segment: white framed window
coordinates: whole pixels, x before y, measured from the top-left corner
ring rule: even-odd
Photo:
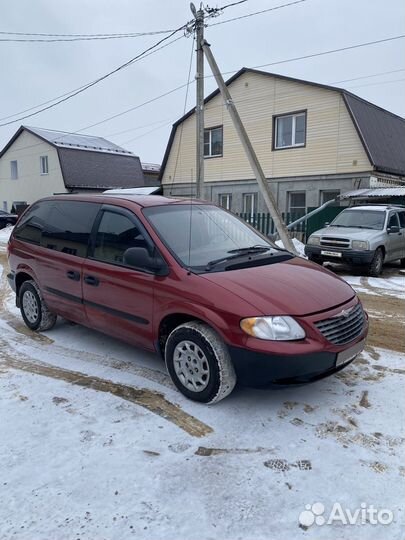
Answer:
[[[257,212],[257,193],[246,193],[244,194],[243,195],[243,211],[244,213],[253,214]]]
[[[291,214],[293,219],[298,219],[306,214],[306,193],[303,191],[299,191],[295,192],[289,192],[289,201],[288,210]]]
[[[223,154],[223,126],[216,126],[218,127],[208,128],[204,130],[204,157],[221,157]]]
[[[40,156],[40,174],[43,175],[47,175],[49,172],[48,161],[48,157],[47,155],[45,156]]]
[[[18,165],[17,160],[14,160],[10,161],[10,169],[11,179],[13,180],[18,179]]]
[[[274,127],[273,138],[273,150],[288,148],[301,147],[306,145],[306,118],[307,114],[305,110],[300,112],[277,116],[274,117],[273,122]]]
[[[327,202],[337,198],[340,194],[340,190],[324,190],[320,192],[320,203],[321,205]],[[333,204],[335,204],[339,205],[339,201]]]
[[[225,209],[227,210],[231,210],[232,198],[232,194],[228,193],[223,193],[225,194],[219,194],[219,205]]]

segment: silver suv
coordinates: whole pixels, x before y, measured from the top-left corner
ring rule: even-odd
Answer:
[[[365,206],[349,207],[341,212],[330,225],[313,233],[309,238],[305,248],[305,252],[309,259],[320,264],[325,261],[342,262],[352,265],[362,265],[366,267],[370,276],[378,276],[381,272],[384,263],[397,260],[401,260],[401,266],[405,268],[405,208],[391,205],[371,206]]]

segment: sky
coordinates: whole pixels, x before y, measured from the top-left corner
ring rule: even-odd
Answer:
[[[405,1],[396,0],[308,0],[276,10],[221,24],[216,23],[288,3],[293,0],[248,0],[241,4],[227,8],[220,16],[207,21],[205,36],[226,79],[242,67],[254,67],[320,52],[405,34]],[[140,156],[143,162],[161,163],[173,122],[182,116],[185,107],[186,87],[146,105],[141,104],[187,83],[193,43],[191,37],[184,37],[135,63],[66,102],[25,120],[18,120],[22,113],[0,122],[16,121],[0,128],[0,148],[4,146],[21,124],[31,126],[103,136]],[[73,90],[109,72],[154,44],[167,34],[123,39],[44,43],[1,41],[14,36],[0,34],[1,82],[0,87],[0,118],[8,117]],[[51,0],[3,2],[0,32],[71,34],[132,33],[176,29],[192,18],[188,0],[70,0],[62,3]],[[261,68],[275,73],[343,87],[368,100],[401,116],[405,116],[405,38],[350,50]],[[186,110],[195,105],[195,57],[193,60]],[[208,75],[205,81],[205,95],[216,88],[214,79]],[[88,128],[114,115],[135,107],[132,111],[107,122]],[[223,0],[208,6],[215,7],[227,4],[233,0]],[[207,64],[204,74],[212,75]]]

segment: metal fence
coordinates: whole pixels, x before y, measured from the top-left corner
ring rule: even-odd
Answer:
[[[324,209],[317,214],[302,222],[289,230],[291,237],[295,238],[305,243],[309,235],[315,231],[325,226],[326,223],[330,223],[345,207],[333,206]],[[251,225],[263,234],[267,236],[274,236],[277,232],[272,219],[269,213],[237,213],[236,215]],[[282,219],[287,225],[302,217],[302,213],[286,212],[282,212]],[[316,208],[307,208],[308,213]]]

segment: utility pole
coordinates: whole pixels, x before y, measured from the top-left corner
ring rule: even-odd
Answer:
[[[217,83],[222,96],[244,149],[268,209],[285,248],[297,254],[296,250],[280,214],[273,194],[270,189],[260,164],[238,112],[226,85],[223,79],[213,55],[209,44],[204,40],[201,45]]]
[[[190,7],[195,19],[196,45],[197,45],[196,52],[197,56],[196,67],[196,152],[196,194],[197,198],[204,198],[205,193],[204,190],[204,52],[202,46],[204,39],[204,10],[201,2],[198,12],[192,2]]]

